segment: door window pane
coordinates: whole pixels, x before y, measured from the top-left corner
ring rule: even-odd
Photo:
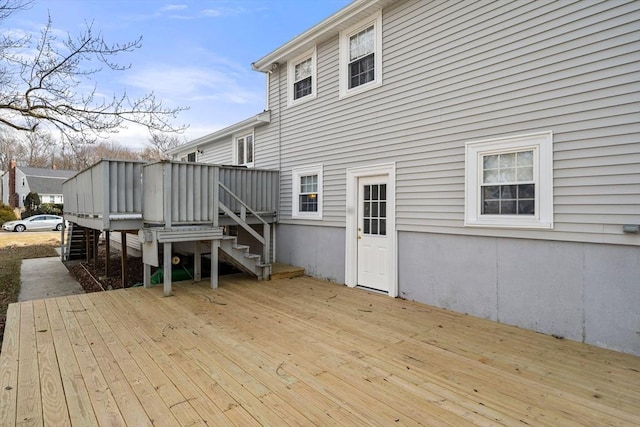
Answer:
[[[386,235],[386,184],[375,184],[371,185],[364,185],[362,189],[363,195],[362,209],[363,221],[363,233],[370,235]]]

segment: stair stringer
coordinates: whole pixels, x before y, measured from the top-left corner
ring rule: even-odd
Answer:
[[[250,247],[246,245],[239,245],[237,242],[237,238],[233,236],[225,236],[220,241],[220,249],[224,254],[226,259],[237,267],[244,271],[256,276],[260,280],[269,280],[271,271],[271,265],[263,263],[260,255],[250,253]]]

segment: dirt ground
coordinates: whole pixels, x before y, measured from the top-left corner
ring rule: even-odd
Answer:
[[[108,273],[106,270],[106,252],[104,247],[100,246],[98,250],[97,263],[80,261],[66,263],[70,274],[79,282],[86,292],[94,292],[129,287],[142,282],[143,278],[143,268],[142,259],[138,257],[128,257],[127,262],[128,282],[123,287],[122,280],[122,264],[121,255],[119,251],[112,249],[110,255],[110,267]]]
[[[60,244],[60,232],[56,231],[35,231],[18,233],[16,232],[0,231],[0,249],[9,246],[28,246],[42,244],[52,245],[53,244]]]
[[[105,275],[105,255],[104,248],[100,247],[97,265],[84,262],[69,262],[67,266],[71,274],[83,287],[88,292],[92,292],[113,289],[122,288],[121,277],[121,264],[120,253],[112,249],[109,275]],[[11,246],[16,246],[20,247],[36,245],[60,245],[60,231],[35,231],[22,233],[2,231],[0,235],[0,249]],[[128,257],[128,265],[129,283],[125,287],[142,281],[142,263],[140,258]],[[99,285],[92,276],[97,277]]]

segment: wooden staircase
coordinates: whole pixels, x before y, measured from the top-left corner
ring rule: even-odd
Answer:
[[[84,260],[87,256],[87,246],[86,237],[88,234],[89,241],[89,245],[93,245],[93,239],[96,233],[90,232],[86,233],[87,228],[78,225],[71,222],[67,228],[66,235],[64,260]]]
[[[271,264],[262,262],[262,256],[250,252],[250,247],[246,245],[237,244],[237,237],[233,236],[224,236],[220,243],[220,249],[222,252],[222,259],[232,264],[241,270],[256,276],[260,280],[269,280],[271,273]]]

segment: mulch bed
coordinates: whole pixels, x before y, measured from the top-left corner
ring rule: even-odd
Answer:
[[[71,261],[67,263],[67,267],[70,273],[80,284],[86,292],[93,292],[130,287],[143,282],[143,267],[142,258],[138,257],[128,257],[127,262],[128,283],[123,285],[122,280],[121,258],[119,251],[112,250],[110,256],[110,267],[108,272],[105,271],[105,258],[106,252],[104,247],[100,247],[98,251],[97,262]]]

